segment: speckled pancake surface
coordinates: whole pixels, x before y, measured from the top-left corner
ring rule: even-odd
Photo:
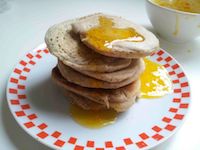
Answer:
[[[45,36],[45,41],[50,52],[54,55],[65,64],[73,68],[86,71],[107,72],[112,72],[127,67],[131,62],[132,61],[128,59],[114,58],[104,56],[93,51],[84,45],[80,40],[79,36],[75,34],[71,31],[71,24],[77,20],[70,20],[53,26],[48,30]]]

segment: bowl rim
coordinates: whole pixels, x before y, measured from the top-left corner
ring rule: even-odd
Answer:
[[[196,16],[200,16],[200,14],[198,13],[194,13],[182,11],[170,8],[161,6],[155,3],[151,0],[146,0],[146,2],[150,4],[151,5],[152,5],[161,9],[164,9],[168,11],[177,13],[185,15]]]

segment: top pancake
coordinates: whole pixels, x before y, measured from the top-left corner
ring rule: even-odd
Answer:
[[[108,15],[100,13],[95,14],[79,18],[79,20],[72,24],[73,31],[79,34],[82,42],[95,51],[101,54],[108,56],[120,58],[138,58],[147,56],[159,49],[159,42],[155,35],[141,26],[133,23],[120,17]]]
[[[55,25],[48,30],[45,36],[45,41],[50,52],[54,55],[65,64],[75,69],[80,70],[88,71],[105,72],[111,72],[122,69],[128,66],[131,62],[131,60],[127,59],[113,58],[101,55],[91,50],[83,44],[80,40],[79,36],[71,32],[72,26],[71,28],[71,24],[76,22],[76,20],[69,20],[71,21],[66,21],[62,23]]]

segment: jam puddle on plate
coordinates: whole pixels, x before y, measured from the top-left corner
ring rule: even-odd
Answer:
[[[155,98],[153,99],[161,97],[171,92],[172,90],[172,84],[166,69],[161,65],[150,60],[146,58],[144,59],[145,63],[145,67],[146,66],[145,70],[141,76],[140,78],[141,80],[141,94],[142,98],[146,98],[150,99]]]
[[[110,109],[108,110],[102,109],[104,110],[95,110],[97,111],[91,110],[85,110],[73,104],[70,107],[70,114],[73,119],[79,124],[86,127],[91,128],[101,128],[108,125],[113,124],[117,119],[118,113],[115,111]]]

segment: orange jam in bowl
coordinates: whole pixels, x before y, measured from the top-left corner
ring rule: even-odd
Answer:
[[[177,10],[185,12],[196,13],[200,14],[200,0],[151,0],[152,2],[161,6]]]

